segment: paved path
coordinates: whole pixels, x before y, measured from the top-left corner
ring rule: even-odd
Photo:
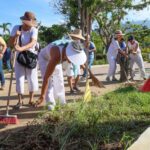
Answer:
[[[132,146],[127,149],[128,150],[150,150],[150,127],[146,129],[140,136],[137,141],[134,142],[133,145],[130,145]]]
[[[8,125],[4,127],[2,126],[0,126],[0,131],[3,131],[9,129],[25,126],[28,122],[33,120],[43,108],[44,107],[38,108],[29,107],[27,103],[28,103],[28,96],[27,85],[25,82],[25,87],[24,104],[23,108],[18,111],[12,110],[12,106],[14,106],[17,102],[17,95],[15,91],[15,78],[13,81],[11,96],[10,99],[10,114],[15,114],[18,116],[20,123],[19,125]],[[98,78],[103,82],[106,88],[98,88],[93,86],[92,85],[91,90],[94,95],[101,95],[113,90],[120,86],[121,83],[117,82],[107,83],[105,80],[108,69],[108,65],[101,65],[96,66],[93,66],[92,70],[93,72],[96,76]],[[6,102],[8,93],[8,88],[9,86],[10,74],[6,75],[6,88],[4,91],[0,91],[0,115],[5,113]],[[76,94],[72,95],[69,94],[69,89],[67,85],[67,81],[65,76],[66,97],[68,103],[69,102],[74,102],[78,100],[83,96],[85,88],[85,82],[80,83],[80,85],[81,93],[77,95]],[[150,74],[150,64],[146,63],[145,62],[145,66],[148,74]],[[39,89],[39,92],[35,93],[35,100],[37,100],[39,96],[40,91]],[[118,74],[116,76],[119,80],[119,68],[118,66],[116,73]],[[40,72],[39,74],[40,88],[41,86],[41,81]],[[139,74],[138,76],[137,74],[137,80],[138,78]]]

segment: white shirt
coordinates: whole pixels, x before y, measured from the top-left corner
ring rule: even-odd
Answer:
[[[118,49],[121,49],[119,45],[118,41],[113,38],[108,50],[107,54],[110,56],[114,57],[115,58],[116,58],[118,53]]]
[[[129,41],[128,44],[129,50],[135,49],[137,45],[138,44],[137,53],[139,53],[140,55],[141,51],[141,50],[138,43],[135,39],[135,41],[132,45]]]
[[[37,40],[38,36],[38,30],[34,27],[33,27],[28,31],[23,31],[22,29],[21,34],[21,38],[22,46],[27,45],[29,42],[30,44],[31,38],[32,38],[36,40]],[[11,35],[12,37],[15,36],[15,35],[17,31],[18,30],[19,30],[20,25],[15,25],[17,26],[14,26],[11,32]],[[28,49],[30,51],[34,53],[35,53],[35,50],[36,42],[32,47]]]

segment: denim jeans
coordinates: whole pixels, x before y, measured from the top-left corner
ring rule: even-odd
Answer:
[[[11,66],[10,62],[11,52],[10,48],[7,48],[4,55],[3,60],[6,65],[8,70],[11,70]]]
[[[94,54],[90,54],[88,58],[88,68],[91,69],[91,67],[94,61]],[[85,68],[83,75],[83,77],[86,77],[87,72]]]
[[[1,85],[2,87],[5,83],[5,80],[3,70],[3,62],[1,58],[0,61],[0,79]]]

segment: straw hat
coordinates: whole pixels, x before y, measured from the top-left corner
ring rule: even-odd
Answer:
[[[75,41],[71,42],[70,42],[66,48],[66,53],[67,57],[71,63],[75,64],[76,65],[82,65],[86,62],[87,58],[82,45],[77,42],[73,42]]]
[[[30,12],[29,13],[28,11],[23,14],[25,15],[19,18],[23,21],[21,22],[25,23],[27,25],[33,27],[31,26],[36,26],[37,24],[37,23],[34,13]]]
[[[116,30],[115,33],[115,35],[126,35],[124,34],[123,34],[121,30]]]
[[[82,36],[82,30],[78,29],[76,29],[70,34],[68,35],[71,37],[73,37],[84,40],[86,39]]]

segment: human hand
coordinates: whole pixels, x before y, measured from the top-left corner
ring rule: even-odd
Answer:
[[[126,53],[125,58],[128,59],[128,55]]]
[[[0,54],[0,59],[4,58],[3,57],[3,54],[1,52]]]
[[[16,44],[15,49],[20,52],[23,51],[23,48],[18,45],[17,46]]]
[[[134,55],[138,53],[135,51],[133,51],[132,54],[134,54]]]
[[[39,107],[42,103],[44,100],[45,99],[41,97],[36,101],[34,106],[37,107]]]
[[[17,37],[21,35],[21,31],[17,30],[16,35]]]

